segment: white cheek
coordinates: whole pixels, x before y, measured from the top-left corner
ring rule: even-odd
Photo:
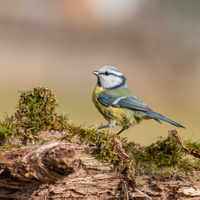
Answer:
[[[122,83],[122,79],[118,77],[114,76],[105,76],[107,77],[102,77],[101,79],[101,83],[102,87],[107,88],[111,88],[121,84]]]

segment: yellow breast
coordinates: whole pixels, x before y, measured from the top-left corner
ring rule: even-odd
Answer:
[[[113,121],[115,121],[115,124],[121,126],[122,126],[125,128],[127,128],[132,125],[137,124],[144,118],[145,118],[145,115],[142,113],[128,109],[124,108],[118,108],[110,106],[108,106],[108,107],[100,103],[97,98],[98,98],[99,93],[103,92],[105,89],[97,85],[94,90],[92,98],[94,103],[96,107],[99,111],[104,117],[108,122]]]

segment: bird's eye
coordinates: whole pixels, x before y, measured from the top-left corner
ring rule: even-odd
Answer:
[[[105,74],[107,76],[110,74],[106,71]]]

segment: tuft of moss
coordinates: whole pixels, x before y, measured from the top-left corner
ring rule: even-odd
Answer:
[[[14,134],[15,132],[15,126],[13,123],[12,125],[13,117],[10,118],[9,119],[8,114],[0,124],[0,139],[1,143],[0,144],[5,140],[7,139],[10,140],[10,135]]]
[[[51,89],[42,87],[36,87],[29,91],[20,91],[19,103],[17,107],[17,110],[14,115],[10,117],[6,116],[3,121],[0,122],[0,135],[1,145],[6,140],[10,140],[11,135],[20,135],[25,137],[29,137],[32,135],[38,135],[41,131],[50,130],[50,129],[62,131],[64,130],[68,130],[68,126],[69,122],[67,117],[63,115],[58,115],[55,111],[59,105],[56,98]]]
[[[157,142],[153,143],[149,146],[147,146],[144,150],[138,151],[136,153],[136,162],[141,162],[141,160],[144,162],[151,162],[155,164],[159,167],[168,166],[174,166],[180,164],[181,161],[183,156],[185,153],[182,149],[182,147],[177,141],[174,137],[167,137],[169,138],[158,140]]]
[[[195,142],[191,141],[191,139],[189,139],[185,141],[184,142],[185,147],[191,151],[192,150],[196,151],[196,152],[200,153],[200,141],[199,140]]]
[[[17,148],[21,148],[19,147],[24,146],[22,145],[9,144],[7,145],[0,146],[0,149],[1,151],[9,149],[14,147]]]
[[[58,115],[55,111],[57,106],[58,107],[60,106],[59,105],[56,98],[51,89],[42,87],[38,87],[33,89],[29,91],[24,90],[19,93],[21,93],[19,101],[19,106],[18,104],[16,115],[15,113],[15,118],[19,120],[22,126],[26,128],[26,132],[31,132],[32,134],[36,134],[41,131],[46,130],[52,129],[57,130],[66,130],[68,126],[66,122],[68,120],[66,116],[60,115]]]

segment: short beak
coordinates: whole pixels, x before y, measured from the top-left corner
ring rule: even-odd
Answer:
[[[98,71],[93,71],[93,74],[97,76],[98,76],[99,72],[98,74]]]

